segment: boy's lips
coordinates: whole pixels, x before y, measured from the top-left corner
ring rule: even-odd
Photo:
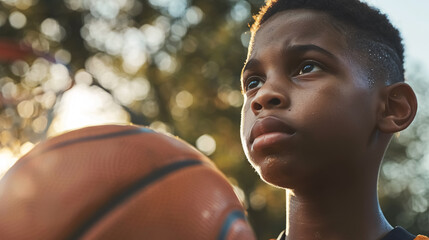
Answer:
[[[249,140],[250,144],[254,143],[255,139],[263,137],[272,136],[276,134],[289,135],[293,135],[296,131],[291,127],[287,124],[276,117],[272,116],[261,118],[260,118],[256,120],[251,130],[250,138]]]

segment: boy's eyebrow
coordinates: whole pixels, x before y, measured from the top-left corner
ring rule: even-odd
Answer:
[[[293,52],[302,53],[310,51],[315,51],[323,54],[333,59],[334,60],[338,60],[338,59],[334,54],[323,48],[313,44],[307,44],[305,45],[295,45],[289,46],[285,48],[285,52]],[[250,59],[250,60],[246,62],[242,70],[242,74],[247,70],[258,66],[261,64],[259,60],[255,59]]]
[[[335,60],[339,59],[334,55],[334,54],[323,48],[313,44],[307,44],[305,45],[295,45],[289,46],[285,48],[286,51],[284,52],[302,52],[315,51],[323,54]]]
[[[251,68],[255,68],[257,66],[261,64],[259,60],[255,59],[250,59],[250,60],[246,62],[245,66],[243,68],[242,73],[243,73],[247,70]]]

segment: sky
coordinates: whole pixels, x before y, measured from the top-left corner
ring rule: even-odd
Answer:
[[[425,72],[429,74],[429,0],[363,0],[373,6],[379,8],[383,13],[387,14],[392,23],[398,28],[402,35],[405,47],[405,63],[406,67],[415,64],[419,64],[423,67]]]

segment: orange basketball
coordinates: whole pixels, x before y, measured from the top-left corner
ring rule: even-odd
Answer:
[[[226,179],[210,160],[188,144],[176,138],[137,126],[128,126],[106,125],[86,128],[70,132],[51,139],[38,145],[14,165],[0,181],[0,239],[44,239],[199,239],[256,239],[244,216],[243,208]]]

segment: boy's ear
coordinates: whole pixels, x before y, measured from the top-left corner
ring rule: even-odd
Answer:
[[[393,84],[384,88],[382,93],[383,97],[381,104],[382,104],[379,114],[378,123],[378,127],[382,132],[389,133],[395,133],[400,131],[406,128],[410,125],[414,118],[417,110],[417,100],[414,92],[411,87],[407,84],[402,82]]]

